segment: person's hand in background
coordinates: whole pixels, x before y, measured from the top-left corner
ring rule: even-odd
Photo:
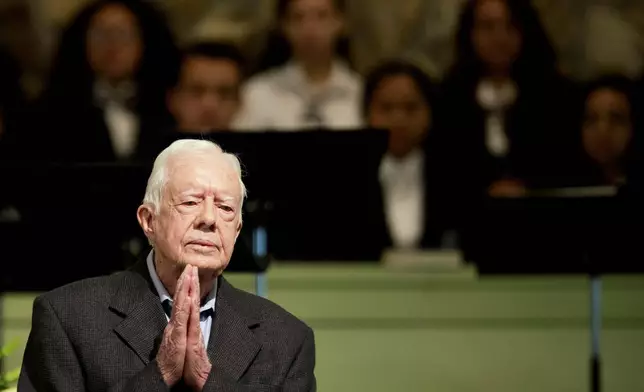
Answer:
[[[527,193],[527,189],[521,181],[513,179],[504,179],[494,182],[488,189],[488,194],[490,197],[501,198],[513,198],[524,197]]]

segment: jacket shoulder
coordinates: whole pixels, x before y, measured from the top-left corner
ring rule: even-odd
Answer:
[[[67,284],[37,296],[36,301],[43,301],[47,302],[55,309],[59,309],[73,302],[74,306],[87,307],[93,307],[99,304],[105,304],[115,294],[124,278],[130,272],[122,271],[107,276],[95,277],[84,279]]]
[[[268,326],[282,329],[290,334],[298,334],[306,335],[312,330],[306,323],[279,305],[267,299],[231,286],[233,292],[235,297],[234,305],[238,308],[237,310],[249,318],[254,319]]]

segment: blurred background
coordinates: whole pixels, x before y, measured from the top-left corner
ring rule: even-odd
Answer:
[[[149,252],[134,215],[155,156],[175,139],[210,138],[241,157],[249,190],[244,229],[228,273],[232,282],[253,292],[256,276],[267,277],[268,297],[310,324],[316,333],[318,388],[323,391],[586,391],[592,389],[590,359],[601,357],[601,390],[619,392],[644,391],[644,302],[643,203],[641,143],[644,83],[644,2],[631,0],[91,0],[0,0],[0,343],[16,342],[16,350],[1,362],[4,371],[19,366],[29,329],[34,296],[73,280],[119,271]],[[591,337],[592,315],[601,320],[601,331]]]

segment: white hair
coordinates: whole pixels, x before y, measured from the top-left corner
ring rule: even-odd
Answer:
[[[168,180],[168,164],[172,158],[198,153],[207,154],[222,154],[224,158],[234,169],[238,176],[241,195],[239,210],[241,220],[241,211],[247,191],[242,179],[242,174],[241,163],[237,156],[231,153],[227,153],[217,144],[208,140],[186,139],[182,139],[174,142],[160,153],[155,160],[152,171],[148,179],[147,185],[143,201],[143,204],[151,205],[155,214],[159,213],[161,205],[164,188]]]

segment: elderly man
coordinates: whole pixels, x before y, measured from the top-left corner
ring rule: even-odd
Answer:
[[[313,333],[310,328],[275,304],[232,287],[221,275],[229,262],[241,225],[241,209],[245,193],[239,162],[235,156],[224,152],[216,144],[202,140],[181,140],[172,144],[157,157],[147,187],[144,201],[137,211],[138,220],[153,249],[149,256],[130,270],[107,276],[79,281],[39,296],[34,303],[32,328],[26,349],[18,390],[23,391],[157,391],[181,390],[205,391],[311,391],[316,389],[314,373],[315,354]]]

